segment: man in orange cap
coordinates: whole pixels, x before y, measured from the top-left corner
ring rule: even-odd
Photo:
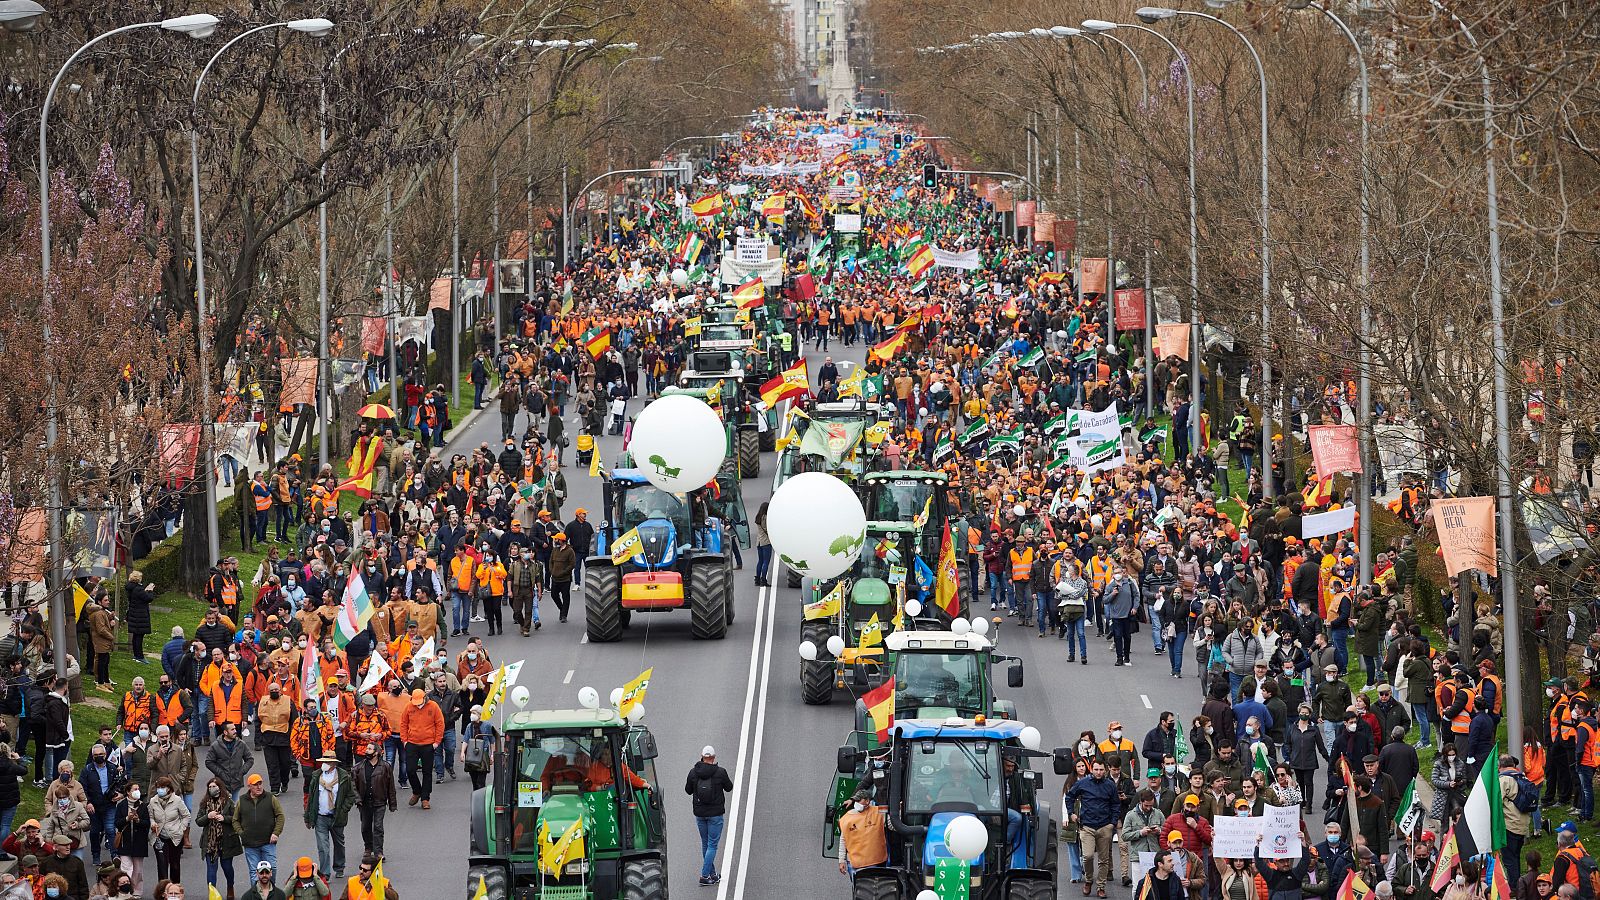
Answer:
[[[293,900],[331,900],[331,893],[327,883],[315,870],[315,864],[310,857],[302,856],[296,862],[294,878],[284,885],[285,894]]]
[[[411,690],[410,701],[400,719],[400,731],[410,765],[409,780],[413,793],[407,805],[415,806],[420,802],[423,809],[430,809],[436,750],[443,740],[445,725],[443,715],[438,705],[427,697],[421,688]]]
[[[587,521],[587,509],[580,507],[574,512],[574,518],[566,524],[563,533],[567,536],[570,546],[574,548],[576,563],[573,581],[582,582],[584,559],[594,545],[595,527]]]
[[[559,622],[566,623],[571,602],[570,595],[577,564],[577,555],[564,532],[558,532],[553,535],[549,561],[546,573],[550,583],[550,594],[559,611]]]

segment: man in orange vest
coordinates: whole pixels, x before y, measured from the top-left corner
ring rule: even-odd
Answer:
[[[265,469],[257,470],[252,480],[250,492],[254,502],[254,513],[253,522],[254,540],[258,543],[266,543],[269,515],[273,501],[273,492],[267,481]]]
[[[399,900],[399,895],[389,882],[387,875],[381,881],[382,896],[378,895],[380,887],[373,879],[379,858],[372,853],[364,854],[360,862],[357,874],[348,878],[345,892],[341,900]]]
[[[1010,570],[1009,575],[1011,583],[1007,598],[1008,602],[1008,611],[1010,615],[1028,617],[1025,612],[1019,614],[1019,610],[1031,604],[1031,594],[1029,584],[1035,552],[1035,548],[1024,540],[1018,540],[1009,553]]]
[[[1576,726],[1575,752],[1577,761],[1579,822],[1592,821],[1594,810],[1594,778],[1597,766],[1600,766],[1600,723],[1596,722],[1594,702],[1585,700],[1574,703]]]
[[[1469,755],[1469,732],[1476,694],[1472,689],[1470,676],[1464,671],[1456,671],[1455,676],[1455,687],[1447,708],[1443,710],[1441,718],[1448,721],[1453,741],[1461,758],[1466,759]]]
[[[1479,692],[1489,702],[1488,710],[1497,725],[1501,720],[1503,712],[1503,682],[1495,673],[1496,666],[1493,659],[1485,659],[1480,661],[1478,666],[1480,673]]]
[[[131,690],[125,693],[118,711],[118,724],[123,731],[127,742],[133,742],[141,727],[153,729],[156,723],[157,713],[155,697],[146,691],[146,683],[142,676],[135,676],[131,683]]]
[[[1565,679],[1551,678],[1545,682],[1546,693],[1552,702],[1547,721],[1549,741],[1547,759],[1548,785],[1544,799],[1544,806],[1571,806],[1575,773],[1575,758],[1572,752],[1572,743],[1565,733],[1570,714],[1570,699],[1567,693]]]
[[[228,668],[223,671],[209,692],[212,723],[216,734],[220,736],[225,725],[231,723],[242,728],[244,720],[243,712],[245,696],[245,689],[239,682],[236,669]]]

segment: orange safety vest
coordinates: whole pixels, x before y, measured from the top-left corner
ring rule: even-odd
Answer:
[[[1467,687],[1458,687],[1456,696],[1452,698],[1452,705],[1458,700],[1460,694],[1465,694],[1465,700],[1461,707],[1461,711],[1454,716],[1451,721],[1451,732],[1459,734],[1465,734],[1469,731],[1472,712],[1476,695],[1472,689]]]
[[[157,711],[158,720],[159,724],[175,727],[179,725],[185,712],[182,691],[174,691],[171,697],[167,700],[163,701],[159,694],[152,694]]]
[[[1564,724],[1567,717],[1569,701],[1565,694],[1557,694],[1552,703],[1548,718],[1548,726],[1549,738],[1553,743],[1566,739]]]
[[[1089,559],[1089,566],[1092,588],[1096,594],[1102,592],[1113,571],[1114,561],[1109,556],[1103,559],[1097,555]]]
[[[1579,844],[1557,852],[1557,856],[1566,858],[1568,862],[1564,879],[1564,883],[1577,887],[1579,880],[1578,862],[1587,853]]]
[[[1497,716],[1502,714],[1504,695],[1503,683],[1498,676],[1491,674],[1485,674],[1481,681],[1493,683],[1495,688],[1492,706],[1490,712]]]
[[[1586,722],[1579,721],[1576,726],[1576,730],[1587,734],[1587,741],[1579,761],[1579,766],[1592,767],[1600,766],[1600,730]]]
[[[1580,702],[1587,702],[1587,695],[1582,690],[1572,693],[1568,698],[1568,705],[1564,711],[1561,726],[1561,739],[1569,741],[1576,739],[1576,721],[1572,716],[1574,706]]]
[[[1027,547],[1020,554],[1016,549],[1010,550],[1011,572],[1011,581],[1026,581],[1030,576],[1034,556],[1032,547]]]
[[[126,731],[137,732],[140,727],[151,723],[154,716],[155,696],[147,692],[142,698],[134,698],[131,692],[126,692],[122,702],[122,728]]]
[[[271,508],[272,501],[271,490],[265,485],[257,484],[252,486],[252,490],[256,511],[265,511]]]
[[[226,696],[219,681],[210,691],[213,724],[219,726],[229,722],[242,726],[243,720],[242,712],[245,689],[241,683],[236,682],[231,693]]]

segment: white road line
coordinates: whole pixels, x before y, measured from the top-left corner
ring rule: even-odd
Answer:
[[[589,643],[589,637],[586,631],[580,638],[580,644],[585,644]]]
[[[751,725],[753,708],[757,698],[756,693],[759,671],[759,652],[763,637],[763,622],[768,619],[766,599],[767,587],[759,590],[752,638],[751,663],[747,684],[735,763],[732,777],[735,787],[724,833],[727,838],[722,845],[724,859],[732,859],[742,796],[739,786],[743,778],[749,742],[744,739]],[[718,884],[717,900],[726,900],[730,882],[726,877]]]
[[[754,735],[753,766],[751,772],[746,800],[746,818],[738,849],[740,858],[737,882],[734,893],[736,900],[744,897],[745,883],[749,871],[748,860],[752,844],[751,833],[755,818],[754,814],[767,708],[766,699],[771,669],[771,658],[774,644],[773,631],[776,618],[776,587],[772,591],[772,610],[767,619],[766,647],[763,654],[761,683],[758,696],[761,700],[757,713]]]
[[[563,684],[570,684],[571,681],[575,673],[575,670],[568,670],[565,675],[563,679]]]
[[[1153,709],[1151,701],[1147,695],[1141,693],[1140,698],[1143,704],[1146,709]]]

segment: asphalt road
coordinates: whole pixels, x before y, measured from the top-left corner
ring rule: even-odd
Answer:
[[[580,596],[575,590],[574,614],[567,625],[556,624],[553,603],[543,604],[544,628],[525,639],[515,632],[487,639],[495,662],[527,659],[519,682],[531,690],[531,708],[573,708],[581,686],[595,686],[602,698],[647,667],[655,669],[645,708],[660,749],[657,771],[667,806],[670,883],[674,894],[718,899],[787,896],[847,896],[847,881],[822,854],[822,811],[838,747],[853,722],[847,698],[819,707],[803,705],[799,693],[800,594],[776,577],[777,588],[755,587],[753,549],[736,575],[737,617],[723,642],[693,641],[687,614],[640,615],[618,644],[590,645],[585,638]],[[1084,727],[1104,736],[1107,721],[1120,720],[1136,745],[1164,708],[1174,710],[1185,722],[1200,706],[1191,659],[1186,680],[1170,679],[1167,660],[1151,653],[1148,632],[1135,636],[1135,665],[1114,669],[1106,642],[1091,636],[1092,665],[1066,664],[1064,643],[1006,621],[999,630],[1000,650],[1025,659],[1025,687],[1009,692],[1000,676],[1000,696],[1015,700],[1020,719],[1041,729],[1046,748],[1067,744]],[[388,817],[385,871],[404,897],[466,897],[469,781],[464,777],[436,788],[431,811],[402,806]],[[705,744],[713,745],[736,782],[718,863],[724,881],[716,888],[697,886],[700,854],[694,819],[680,785]],[[299,795],[284,794],[289,819],[279,851],[286,873],[295,856],[314,853],[314,840],[299,818]],[[568,518],[577,506],[599,509],[601,485],[568,457]],[[500,441],[498,412],[490,409],[457,436],[451,450]],[[762,475],[744,481],[744,500],[751,515],[770,494],[773,454],[764,454]],[[205,896],[204,867],[193,854],[184,863],[191,896]],[[353,812],[347,834],[351,874],[361,849],[358,817]],[[598,442],[606,461],[615,459],[621,438],[602,436]],[[834,360],[864,359],[865,348],[834,346]],[[1047,793],[1059,798],[1060,778],[1047,774]],[[248,877],[242,857],[237,860],[241,893]],[[824,352],[810,351],[813,372]]]

